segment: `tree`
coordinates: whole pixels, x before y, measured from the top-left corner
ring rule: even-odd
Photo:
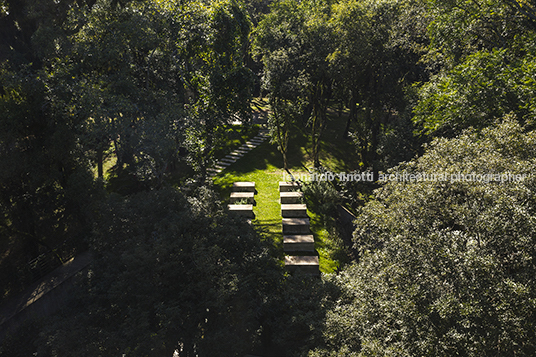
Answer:
[[[86,123],[81,138],[86,150],[97,167],[97,174],[102,177],[104,156],[111,146],[117,161],[113,171],[120,187],[126,193],[162,185],[170,166],[178,160],[178,147],[186,147],[190,151],[189,163],[200,171],[210,163],[214,148],[219,141],[217,128],[235,117],[247,118],[251,95],[252,73],[243,65],[250,22],[240,4],[232,1],[205,6],[202,2],[160,2],[140,1],[117,4],[106,0],[98,0],[95,6],[72,10],[69,17],[70,45],[63,55],[51,61],[50,71],[57,79],[57,86],[64,88],[64,110],[82,118]]]
[[[414,109],[415,116],[413,120],[418,124],[423,132],[430,134],[452,136],[471,126],[477,128],[482,128],[490,125],[498,118],[510,113],[515,113],[522,124],[529,124],[533,125],[536,105],[533,98],[529,93],[534,93],[534,80],[536,61],[532,52],[518,59],[506,50],[495,50],[490,52],[480,51],[468,56],[464,62],[444,74],[437,75],[419,88],[419,95],[418,102]]]
[[[283,103],[291,103],[297,111],[305,104],[303,114],[310,129],[311,146],[312,158],[315,166],[320,166],[319,156],[320,150],[320,139],[326,123],[327,115],[327,107],[331,96],[332,84],[329,65],[327,58],[332,48],[332,32],[328,21],[331,15],[331,1],[320,2],[308,1],[298,3],[290,1],[281,1],[274,4],[270,13],[259,24],[255,32],[255,50],[257,55],[261,56],[265,72],[263,80],[264,87],[269,91],[270,104],[276,106],[281,114],[273,114],[281,116]],[[291,117],[287,116],[283,121],[292,121]],[[285,147],[284,143],[278,142],[279,147]]]
[[[298,34],[300,25],[299,12],[296,11],[296,4],[290,2],[273,5],[278,8],[262,19],[254,33],[253,51],[256,56],[260,56],[264,66],[263,86],[268,92],[271,111],[268,122],[272,137],[283,157],[284,168],[288,171],[287,151],[288,141],[292,130],[303,110],[303,99],[304,95],[305,75],[300,67],[299,52],[299,38]]]
[[[455,139],[436,139],[427,148],[423,156],[391,170],[392,180],[376,191],[376,197],[359,211],[354,241],[360,252],[359,262],[344,272],[339,279],[344,294],[337,305],[329,312],[324,332],[325,344],[314,352],[311,356],[363,356],[368,355],[433,356],[533,355],[536,350],[534,328],[536,286],[533,280],[536,268],[533,262],[535,253],[536,208],[532,199],[535,190],[534,163],[536,131],[525,132],[513,118],[507,118],[500,124],[478,131],[467,131]]]
[[[382,136],[391,129],[400,126],[396,121],[402,121],[402,115],[405,109],[404,88],[416,81],[426,77],[426,71],[416,65],[426,44],[421,32],[426,25],[427,19],[421,6],[415,2],[379,1],[350,1],[339,2],[335,7],[332,23],[337,37],[336,46],[329,57],[338,85],[344,88],[343,92],[347,93],[350,112],[344,135],[346,138],[352,121],[357,121],[357,128],[353,134],[364,168],[372,168],[374,172],[378,172],[380,159],[378,153]]]
[[[2,295],[15,292],[33,279],[27,265],[28,261],[67,242],[70,247],[83,247],[84,237],[90,226],[91,208],[95,186],[83,153],[77,144],[76,127],[80,124],[76,119],[54,111],[54,90],[50,88],[46,74],[26,66],[18,70],[5,63],[0,70],[0,109],[3,113],[0,119],[0,217],[2,248],[1,271],[9,272],[2,285]]]
[[[442,1],[430,0],[429,5],[429,10],[432,20],[428,28],[431,44],[431,52],[428,57],[434,61],[449,69],[463,62],[467,56],[478,51],[490,51],[496,49],[507,49],[513,51],[523,51],[527,44],[526,33],[535,31],[534,20],[526,16],[529,5],[524,9],[517,1],[503,0],[483,1],[479,0],[471,1]]]
[[[248,38],[251,28],[251,23],[242,3],[233,0],[214,3],[204,16],[208,26],[205,35],[207,40],[195,55],[196,62],[198,66],[190,83],[195,95],[191,99],[192,109],[190,125],[190,134],[189,149],[194,152],[194,160],[198,170],[203,174],[213,158],[214,149],[219,139],[217,128],[225,124],[229,124],[234,119],[240,119],[244,124],[248,124],[251,115],[250,109],[254,80],[253,72],[245,66],[248,46]],[[199,141],[201,137],[201,146]]]
[[[283,159],[283,168],[288,171],[289,170],[288,159],[288,144],[292,129],[295,124],[297,119],[301,113],[294,103],[287,99],[278,98],[277,96],[273,95],[270,100],[271,106],[271,112],[268,117],[268,124],[272,138],[272,142],[276,143],[280,152],[281,152]]]
[[[270,292],[281,276],[280,270],[251,226],[244,221],[227,217],[218,205],[213,192],[205,188],[199,190],[195,196],[187,197],[174,189],[165,189],[137,194],[125,199],[112,194],[102,208],[91,246],[95,251],[96,261],[83,278],[75,299],[70,302],[70,307],[43,328],[37,353],[52,356],[65,356],[109,354],[124,354],[136,356],[171,356],[177,348],[180,356],[210,355],[243,356],[252,346],[256,339],[257,324],[256,315],[264,299]]]
[[[183,24],[177,24],[164,4],[139,2],[117,8],[111,2],[100,1],[92,8],[83,8],[71,12],[68,26],[74,29],[69,39],[71,46],[64,55],[53,61],[49,69],[56,79],[56,86],[63,89],[64,108],[58,108],[82,119],[85,123],[80,134],[84,148],[97,167],[98,176],[102,177],[104,156],[112,144],[117,161],[115,171],[119,177],[125,172],[136,177],[136,180],[154,187],[160,186],[170,163],[177,159],[177,153],[181,138],[177,130],[184,121],[183,105],[186,95],[185,85],[180,79],[181,70],[179,41]],[[194,35],[190,41],[197,40]]]

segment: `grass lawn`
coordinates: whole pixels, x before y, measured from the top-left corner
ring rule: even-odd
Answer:
[[[257,193],[255,197],[256,204],[254,208],[255,217],[254,224],[265,238],[273,243],[282,260],[284,256],[282,238],[281,213],[279,199],[278,182],[285,179],[282,157],[275,145],[271,144],[267,140],[235,163],[227,168],[214,178],[214,184],[220,190],[221,198],[227,201],[231,191],[232,184],[237,181],[252,181],[256,183]],[[339,118],[335,116],[330,124],[330,129],[325,132],[322,148],[321,160],[324,165],[335,172],[343,171],[358,167],[351,142],[342,140],[338,136],[342,135],[345,123],[344,118]],[[320,270],[325,273],[330,273],[336,270],[339,265],[347,260],[346,250],[341,243],[333,239],[325,228],[320,216],[308,210],[311,224],[311,229],[315,238],[315,247],[319,254]],[[306,173],[306,168],[312,167],[307,137],[302,133],[297,133],[289,142],[289,162],[290,170],[293,174]]]
[[[227,168],[214,179],[215,186],[219,189],[222,198],[228,200],[233,182],[240,181],[255,181],[257,190],[254,225],[261,231],[263,236],[273,243],[282,260],[284,255],[283,251],[281,217],[278,187],[278,182],[284,180],[286,173],[283,169],[282,157],[276,146],[266,141],[241,159]],[[336,112],[330,111],[327,125],[322,137],[320,159],[323,166],[335,172],[355,170],[359,167],[355,150],[351,141],[341,139],[346,121],[346,114],[339,118]],[[320,216],[308,210],[312,231],[315,238],[315,247],[319,254],[320,270],[327,273],[335,271],[340,264],[347,260],[344,246],[332,237],[326,229]],[[296,128],[293,138],[289,141],[288,156],[290,171],[294,174],[306,173],[313,167],[308,137],[309,128]],[[247,129],[239,125],[228,125],[219,129],[225,131],[224,140],[220,143],[214,153],[216,159],[224,156],[258,133],[258,125]],[[185,178],[191,175],[191,168],[180,166],[172,175],[171,182],[178,184]],[[267,100],[257,98],[253,104],[262,116],[270,110]],[[115,155],[109,155],[104,164],[105,177],[109,178],[110,169],[115,165],[116,159]]]

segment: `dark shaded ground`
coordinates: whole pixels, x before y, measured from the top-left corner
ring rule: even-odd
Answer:
[[[91,263],[92,257],[91,253],[88,251],[78,255],[33,284],[20,294],[10,298],[0,306],[0,344],[4,338],[6,333],[15,329],[29,316],[38,315],[46,315],[54,313],[55,310],[61,306],[61,302],[57,307],[54,302],[46,301],[45,296],[64,283]]]

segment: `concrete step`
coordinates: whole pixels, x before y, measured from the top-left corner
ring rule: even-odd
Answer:
[[[251,204],[229,204],[228,206],[229,214],[244,217],[250,218],[254,218],[253,205]]]
[[[284,235],[306,234],[310,234],[310,223],[309,218],[282,218],[282,230]]]
[[[285,266],[287,270],[291,273],[299,275],[310,275],[317,276],[320,274],[319,269],[319,261],[318,256],[285,256]]]
[[[288,182],[280,181],[279,184],[279,191],[282,192],[288,192],[295,191],[299,189],[299,186],[297,182]]]
[[[233,160],[237,160],[241,158],[244,155],[234,154],[228,154],[230,155],[226,155],[225,158]]]
[[[225,157],[221,159],[220,160],[220,161],[227,162],[232,164],[232,163],[236,162],[236,159],[233,159]]]
[[[255,192],[255,182],[234,182],[232,188],[232,192]]]
[[[230,197],[230,204],[234,204],[241,201],[246,201],[250,204],[254,204],[255,203],[254,198],[255,193],[253,192],[231,192]]]
[[[298,204],[302,202],[303,200],[303,192],[296,191],[294,192],[280,192],[280,203],[283,204]]]
[[[306,204],[281,204],[281,214],[283,218],[308,218]]]
[[[285,252],[314,252],[315,248],[314,237],[310,233],[306,235],[283,235],[283,246]]]

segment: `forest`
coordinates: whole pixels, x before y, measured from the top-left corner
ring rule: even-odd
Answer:
[[[350,357],[383,356],[536,356],[536,1],[525,0],[0,0],[0,309],[72,258],[89,251],[93,261],[76,275],[59,310],[47,316],[33,316],[0,337],[0,356],[175,356]],[[330,180],[302,182],[320,258],[320,278],[292,274],[285,269],[280,220],[264,219],[265,182],[276,187],[283,176],[332,172],[368,175],[373,179],[357,181]],[[249,222],[228,212],[229,181],[249,175],[259,181],[256,220]],[[267,130],[270,140],[222,173],[211,174],[216,162],[262,130]],[[349,233],[342,228],[341,208],[355,216]]]

